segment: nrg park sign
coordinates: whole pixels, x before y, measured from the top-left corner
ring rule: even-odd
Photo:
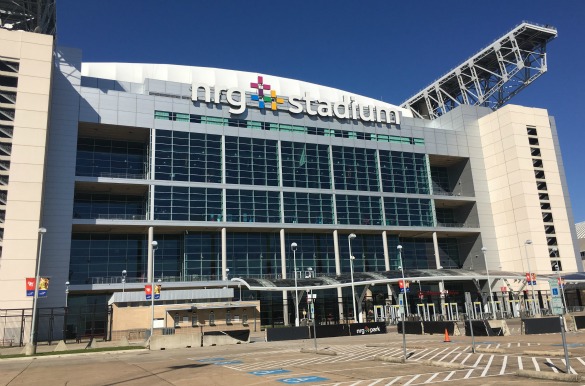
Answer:
[[[288,96],[288,103],[290,107],[287,111],[293,114],[304,114],[323,117],[336,117],[340,119],[348,119],[399,125],[401,114],[399,110],[386,107],[367,105],[359,105],[350,98],[335,102],[316,99],[307,95],[303,96]],[[222,92],[225,96],[225,102],[230,106],[229,113],[237,115],[244,113],[247,107],[246,98],[246,90],[238,88],[231,88],[223,89],[219,87],[214,87],[213,100],[210,86],[202,84],[193,84],[191,98],[194,102],[199,100],[199,90],[203,90],[204,95],[203,101],[207,103],[222,103]],[[270,85],[263,82],[263,77],[258,75],[258,81],[250,84],[251,88],[256,89],[256,94],[251,95],[251,100],[257,102],[260,109],[278,110],[278,105],[285,102],[284,98],[277,96],[276,90],[272,89]]]

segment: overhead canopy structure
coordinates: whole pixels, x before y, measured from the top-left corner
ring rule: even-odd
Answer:
[[[243,284],[250,290],[262,291],[293,291],[297,288],[316,290],[332,289],[351,286],[352,282],[350,274],[344,274],[333,276],[322,276],[310,278],[302,278],[298,279],[296,288],[294,278],[280,279],[236,278],[231,279],[231,281]],[[474,271],[442,269],[432,269],[428,270],[409,270],[405,271],[406,281],[413,282],[463,281],[482,280],[487,280],[487,272],[482,272]],[[357,286],[361,285],[392,284],[398,283],[402,279],[402,275],[401,271],[386,271],[384,272],[357,272],[353,274],[353,284]],[[490,279],[524,280],[525,276],[516,272],[490,271]]]
[[[503,105],[547,70],[546,55],[546,44],[557,36],[557,28],[524,22],[506,34],[400,105],[409,109],[415,117],[427,119],[435,119],[462,104],[490,107],[494,110]]]
[[[0,0],[0,27],[8,29],[20,30],[52,35],[56,36],[56,7],[55,0]]]

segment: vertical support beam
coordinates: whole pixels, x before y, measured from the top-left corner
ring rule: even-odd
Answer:
[[[286,247],[285,230],[281,228],[280,233],[280,242],[281,264],[281,270],[282,278],[285,279],[287,278],[286,263]],[[283,314],[284,324],[288,326],[290,325],[288,309],[289,309],[288,304],[288,295],[287,291],[282,291],[283,305]]]
[[[435,259],[437,269],[440,269],[441,266],[440,261],[440,256],[439,252],[437,236],[436,232],[433,232],[433,243]],[[444,286],[444,282],[442,280],[438,283],[439,287],[439,290],[441,294],[440,299],[441,307],[441,311],[444,317],[446,317],[445,312],[445,300],[443,292],[445,290]]]
[[[221,231],[221,239],[222,239],[221,243],[222,263],[221,261],[222,271],[222,276],[223,280],[227,280],[226,270],[227,266],[227,232],[226,228],[222,228]]]
[[[339,238],[338,231],[334,229],[333,234],[334,248],[335,262],[335,266],[336,274],[341,275],[340,251],[339,250]],[[340,321],[343,321],[345,317],[343,310],[344,310],[343,300],[343,293],[342,288],[337,288],[338,306],[339,311]]]
[[[148,249],[147,247],[148,253],[148,259],[147,278],[148,282],[152,283],[154,280],[153,263],[152,258],[153,260],[152,242],[154,239],[153,232],[153,228],[152,226],[148,228]]]

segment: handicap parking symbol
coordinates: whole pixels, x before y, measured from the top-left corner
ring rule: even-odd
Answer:
[[[258,376],[270,375],[287,373],[291,371],[287,370],[281,369],[274,369],[272,370],[261,370],[249,372],[249,374],[250,374]]]
[[[312,382],[325,381],[329,379],[321,377],[315,376],[306,376],[304,377],[296,377],[280,379],[278,381],[282,383],[289,384],[298,384]]]

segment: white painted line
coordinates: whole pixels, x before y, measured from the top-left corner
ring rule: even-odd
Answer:
[[[471,369],[471,371],[470,369],[466,375],[465,375],[463,379],[468,379],[474,370],[475,369]]]
[[[534,365],[535,369],[535,371],[540,371],[540,367],[535,357],[532,357],[532,361]],[[546,360],[550,362],[550,360]]]
[[[482,359],[484,355],[485,354],[481,354],[478,358],[474,365],[471,366],[473,367],[477,367],[480,362]]]
[[[569,366],[569,372],[573,374],[577,374],[575,370],[574,370],[572,366]],[[563,359],[560,360],[562,361],[565,368],[566,370],[567,365],[566,361]]]
[[[441,373],[435,373],[435,374],[431,376],[428,380],[423,383],[427,384],[430,383]]]
[[[585,361],[584,361],[579,357],[575,358],[582,363],[580,364],[583,364],[585,367]]]
[[[519,370],[523,370],[523,365],[522,360],[520,356],[516,357],[518,358],[518,364]]]
[[[422,375],[423,374],[419,374],[415,376],[411,379],[411,380],[404,384],[403,386],[407,386],[409,385]]]
[[[449,350],[449,347],[445,348],[434,355],[428,358],[430,360],[432,360],[439,355],[448,350]]]
[[[460,364],[463,365],[472,354],[470,352],[461,363],[460,361]]]
[[[444,359],[458,350],[457,346],[456,348],[455,348],[446,354],[442,357],[437,360],[442,361],[444,360]]]
[[[453,371],[449,373],[443,380],[443,382],[448,381],[456,372],[457,371]]]
[[[559,373],[559,371],[550,358],[545,358],[547,362],[551,364],[550,368],[551,368],[554,373]]]
[[[460,353],[459,353],[449,362],[452,363],[458,358],[458,357],[462,355],[461,351]]]
[[[499,373],[499,375],[503,375],[505,373],[507,362],[508,356],[504,356],[501,370]]]
[[[481,375],[481,377],[484,377],[487,373],[493,360],[494,356],[495,355],[491,355],[485,368]]]
[[[382,378],[377,380],[376,381],[369,384],[366,386],[373,386],[385,379],[386,378]]]
[[[386,384],[385,386],[390,386],[396,382],[403,377],[401,376],[396,377],[393,381],[392,381]]]

